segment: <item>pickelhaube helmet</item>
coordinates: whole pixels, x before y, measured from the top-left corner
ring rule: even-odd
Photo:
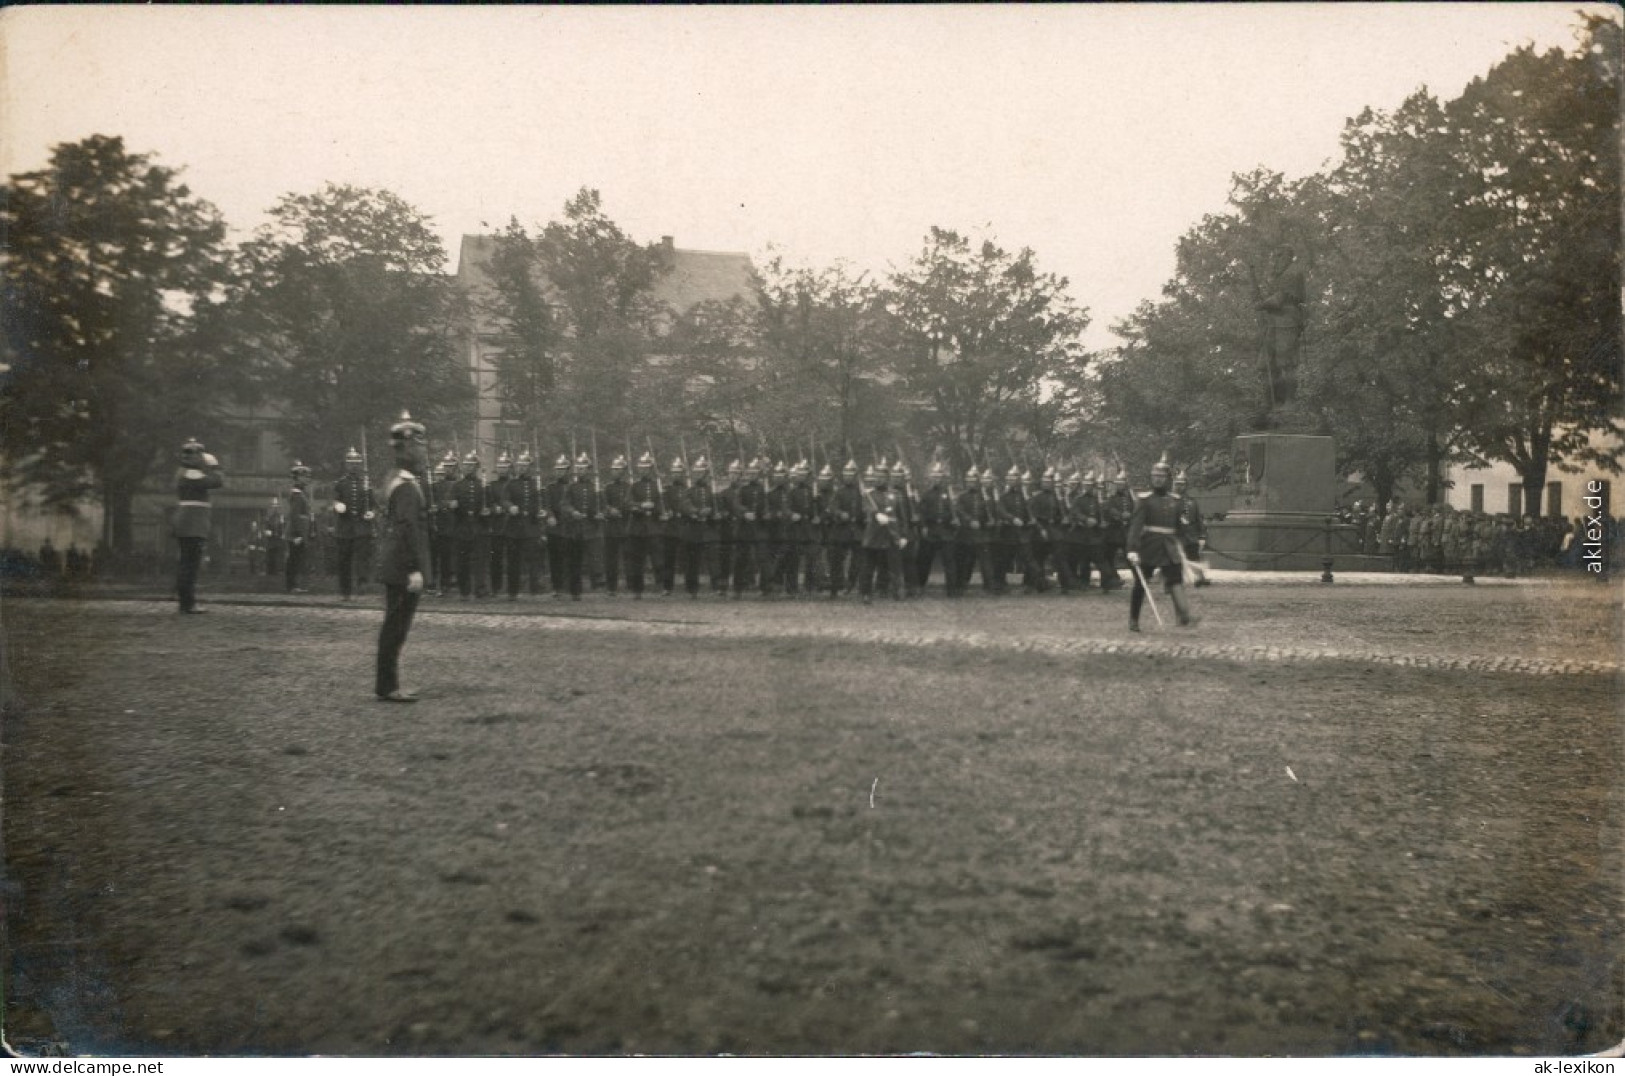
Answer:
[[[512,465],[512,459],[507,450],[502,450],[499,454],[498,458],[496,462],[496,466],[499,471],[505,471],[510,469]]]
[[[477,452],[471,449],[462,459],[462,463],[465,468],[477,469],[480,462]]]
[[[1041,474],[1040,479],[1041,483],[1048,486],[1054,486],[1058,481],[1058,472],[1053,467],[1046,470]]]
[[[400,413],[399,420],[390,429],[390,439],[395,442],[420,441],[426,439],[426,431],[423,425],[412,419],[408,411],[404,410]]]
[[[843,466],[842,471],[843,476],[852,477],[856,477],[859,472],[858,466],[854,460],[849,458]]]
[[[693,463],[692,470],[696,473],[709,473],[710,467],[709,462],[705,456],[701,454]]]
[[[204,450],[203,444],[194,437],[189,437],[183,444],[180,451],[184,454],[201,454]]]
[[[581,452],[574,461],[574,468],[577,474],[584,474],[590,471],[592,467],[592,461],[586,452]]]
[[[1116,474],[1112,480],[1116,485],[1123,486],[1127,486],[1127,477],[1126,470],[1120,466]]]
[[[345,464],[361,464],[364,462],[362,456],[356,448],[352,445],[347,452],[344,458]]]
[[[736,477],[740,475],[744,468],[740,461],[736,458],[729,462],[726,469],[726,473],[732,477]]]
[[[1183,468],[1173,475],[1173,485],[1177,488],[1188,484],[1187,471]]]
[[[457,463],[455,455],[453,451],[448,449],[443,456],[440,462],[440,467],[443,472],[451,472],[455,471]]]
[[[1152,466],[1151,471],[1152,475],[1162,474],[1167,475],[1171,474],[1171,467],[1169,463],[1166,451],[1164,451],[1158,461]]]
[[[1084,486],[1092,487],[1096,484],[1097,478],[1094,471],[1091,469],[1084,472],[1081,480]]]
[[[811,475],[811,466],[808,460],[803,459],[796,462],[790,469],[790,473],[793,478],[802,479]]]
[[[903,460],[899,459],[891,468],[891,473],[893,477],[907,481],[911,475],[906,464]]]
[[[972,483],[978,481],[980,475],[977,467],[973,464],[967,470],[965,474],[965,482]]]
[[[641,470],[653,469],[655,462],[650,452],[646,451],[636,460],[636,466]]]
[[[612,459],[611,466],[611,470],[626,470],[628,466],[627,460],[621,455],[617,455]]]
[[[272,495],[270,503],[272,508],[280,506],[280,498],[276,495]]]
[[[311,472],[311,468],[296,460],[290,469],[290,473],[293,478],[306,478],[310,476]]]
[[[1038,483],[1038,476],[1033,470],[1029,469],[1021,475],[1023,484],[1030,487]]]
[[[773,476],[777,478],[788,477],[789,469],[783,460],[774,463],[772,470]]]
[[[1021,481],[1022,475],[1019,466],[1013,464],[1005,475],[1006,482],[1017,482]]]
[[[947,478],[947,466],[939,460],[934,462],[929,469],[928,475],[932,480],[941,479]]]
[[[987,464],[981,470],[979,476],[979,482],[983,485],[990,486],[995,483],[998,478],[998,472],[996,467],[991,464]]]
[[[678,456],[673,458],[667,470],[673,474],[681,474],[686,473],[687,468],[682,457]]]
[[[523,470],[527,470],[533,465],[534,461],[532,455],[528,450],[523,450],[517,460],[517,465]]]
[[[833,469],[828,462],[819,471],[817,477],[820,482],[832,482],[835,476]]]

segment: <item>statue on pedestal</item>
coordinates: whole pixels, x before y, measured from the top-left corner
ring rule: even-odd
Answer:
[[[1296,392],[1298,362],[1304,325],[1304,306],[1306,298],[1306,283],[1303,271],[1296,263],[1295,253],[1288,247],[1276,255],[1267,292],[1254,280],[1260,331],[1260,368],[1266,382],[1265,410],[1254,423],[1258,429],[1272,428],[1281,409],[1293,400]]]

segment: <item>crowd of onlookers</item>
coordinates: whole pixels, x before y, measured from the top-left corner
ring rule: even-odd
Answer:
[[[1586,518],[1512,516],[1455,509],[1446,504],[1414,506],[1392,501],[1385,509],[1375,502],[1357,502],[1338,511],[1341,521],[1357,528],[1362,554],[1391,557],[1393,571],[1462,574],[1486,573],[1513,576],[1547,568],[1575,568],[1585,566],[1588,541]],[[1602,518],[1600,541],[1596,550],[1605,569],[1618,561],[1625,548],[1625,518]]]

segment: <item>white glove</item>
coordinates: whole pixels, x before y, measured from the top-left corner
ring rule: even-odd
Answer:
[[[518,506],[514,505],[509,505],[509,514],[515,516],[520,515],[520,510]]]
[[[875,522],[879,525],[884,526],[889,524],[891,520],[889,515],[883,512],[877,512],[875,516]]]
[[[182,472],[184,477],[190,480],[202,480],[205,476],[203,471],[196,469],[187,469]]]
[[[369,511],[364,514],[364,520],[370,521],[375,518],[375,512]]]
[[[213,455],[205,452],[202,457],[202,461],[206,467],[214,468],[219,466],[219,460]]]
[[[418,571],[414,571],[409,574],[407,585],[407,589],[409,593],[417,594],[422,592],[424,585],[424,581],[423,574]]]
[[[1137,551],[1129,551],[1126,556],[1130,564],[1137,566],[1140,562],[1140,556]]]
[[[347,513],[347,508],[345,504],[341,502],[334,502],[333,508],[335,513],[341,515]]]

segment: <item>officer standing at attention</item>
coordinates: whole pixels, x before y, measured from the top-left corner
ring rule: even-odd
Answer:
[[[209,490],[222,487],[223,481],[217,459],[204,451],[202,443],[190,438],[180,451],[180,465],[176,476],[177,504],[173,527],[180,551],[177,578],[177,592],[180,614],[200,614],[207,611],[196,606],[195,585],[205,546],[210,534]]]
[[[345,456],[345,473],[335,485],[333,500],[335,539],[337,546],[337,566],[340,590],[343,600],[350,600],[355,590],[356,570],[360,566],[362,580],[366,577],[366,565],[373,533],[375,513],[374,495],[364,471],[364,460],[353,446]]]
[[[415,703],[417,695],[401,690],[399,679],[399,658],[424,586],[424,573],[429,563],[427,504],[417,473],[427,468],[426,432],[403,411],[401,421],[391,427],[390,434],[395,466],[386,477],[383,493],[385,520],[381,541],[378,576],[386,591],[385,617],[379,635],[376,668],[375,695],[380,702]]]

